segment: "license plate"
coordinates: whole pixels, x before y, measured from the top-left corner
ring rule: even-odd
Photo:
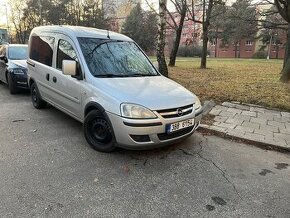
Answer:
[[[166,127],[167,134],[168,133],[170,133],[183,129],[194,125],[194,119],[190,119],[186,120],[178,122],[172,124],[168,124]]]

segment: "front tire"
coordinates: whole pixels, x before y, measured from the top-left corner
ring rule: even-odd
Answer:
[[[110,122],[101,112],[97,110],[92,110],[94,111],[89,112],[85,118],[84,123],[84,134],[87,141],[93,149],[94,149],[101,152],[112,152],[116,147],[116,143],[112,127],[111,126]]]
[[[47,104],[43,99],[42,101],[41,95],[40,97],[39,91],[35,83],[32,83],[30,87],[32,102],[33,106],[37,109],[45,108]]]
[[[14,93],[15,95],[18,91],[14,83],[13,82],[12,78],[9,72],[7,76],[7,81],[9,89],[10,94],[14,95]]]

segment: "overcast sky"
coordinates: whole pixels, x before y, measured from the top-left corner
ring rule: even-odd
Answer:
[[[6,24],[6,11],[5,7],[7,0],[0,0],[0,24],[1,26],[5,26]],[[158,1],[160,0],[147,0],[147,2],[155,8],[155,10],[158,10]],[[142,7],[147,10],[150,9],[147,3],[146,2],[146,0],[142,0]],[[170,4],[170,0],[168,0],[168,6],[170,10],[174,10],[174,6],[171,2]],[[231,4],[236,1],[234,0],[227,0],[228,5],[229,4]],[[258,1],[262,1],[260,0],[255,0]],[[14,0],[9,0],[12,1]],[[9,9],[8,12],[9,14]]]
[[[1,26],[6,25],[6,10],[5,6],[6,4],[6,0],[0,0],[0,24]]]

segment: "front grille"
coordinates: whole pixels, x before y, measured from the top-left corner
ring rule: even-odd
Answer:
[[[162,141],[172,139],[183,136],[184,135],[189,133],[193,130],[194,126],[187,128],[177,132],[169,134],[166,133],[158,134],[157,135],[159,139],[160,140]]]
[[[181,107],[169,109],[162,110],[156,111],[164,118],[172,118],[181,117],[189,114],[192,113],[193,107],[192,103],[191,105],[189,105]]]

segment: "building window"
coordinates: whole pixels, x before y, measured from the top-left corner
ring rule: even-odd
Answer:
[[[212,41],[211,44],[213,46],[217,45],[216,44],[216,41]]]
[[[253,41],[249,40],[246,40],[246,44],[245,42],[246,46],[252,46],[253,45]]]

